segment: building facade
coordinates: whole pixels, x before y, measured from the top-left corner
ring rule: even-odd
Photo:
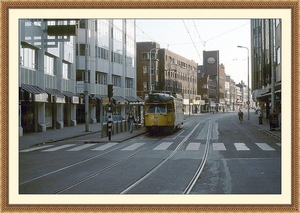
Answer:
[[[25,132],[32,132],[45,131],[49,128],[64,128],[64,126],[73,126],[86,121],[89,123],[100,122],[107,120],[104,108],[107,103],[107,84],[114,84],[114,95],[113,99],[116,109],[113,119],[123,119],[128,111],[137,111],[141,103],[136,97],[135,42],[135,27],[134,20],[110,20],[104,19],[99,20],[93,19],[83,20],[19,20],[19,50],[20,54],[19,71],[19,94],[20,106],[19,127],[20,137]]]
[[[252,54],[251,58],[252,64],[252,82],[253,94],[252,92],[253,101],[255,101],[257,106],[260,106],[262,116],[268,118],[268,117],[272,110],[278,112],[276,113],[281,113],[281,81],[282,77],[281,62],[281,19],[252,19],[251,22],[251,50]]]
[[[19,68],[19,101],[20,105],[19,122],[19,132],[21,137],[24,132],[29,132],[46,131],[47,128],[61,128],[68,126],[76,125],[76,106],[79,102],[79,98],[76,94],[75,57],[74,46],[75,48],[76,20],[25,20],[19,20],[19,51],[20,55]],[[52,33],[53,26],[73,26],[68,35],[60,36],[55,34],[55,29]]]
[[[203,112],[218,111],[222,111],[227,108],[225,99],[226,91],[225,86],[226,78],[225,67],[223,64],[219,64],[219,50],[215,51],[203,51],[203,65],[198,67],[198,81],[202,83],[198,84],[199,88],[200,86],[199,94],[205,102],[202,108]]]
[[[160,47],[159,43],[153,42],[137,42],[137,87],[138,87],[137,91],[138,96],[143,97],[149,93],[149,91],[162,90],[180,94],[183,96],[184,100],[185,113],[192,113],[199,112],[199,108],[200,96],[197,96],[197,63],[195,62],[168,50]],[[150,65],[150,51],[151,53],[151,68]],[[151,69],[151,75],[149,74]]]

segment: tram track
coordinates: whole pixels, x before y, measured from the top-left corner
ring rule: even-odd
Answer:
[[[190,137],[193,134],[200,124],[199,122],[188,135],[181,141],[170,155],[162,161],[156,166],[146,174],[144,176],[137,180],[120,193],[121,194],[125,194],[127,193],[139,184],[146,179],[160,168],[170,160],[177,152],[180,148]],[[204,166],[208,155],[209,146],[210,142],[210,128],[209,129],[209,130],[206,143],[205,154],[205,159],[202,160],[199,167],[191,181],[186,188],[183,193],[186,194],[188,194],[191,190],[192,189]],[[210,127],[211,127],[211,122],[209,122]]]
[[[75,163],[69,165],[55,170],[44,174],[36,177],[29,180],[24,181],[19,184],[19,186],[21,186],[23,185],[37,180],[54,174],[71,168],[82,164],[87,163],[92,160],[94,160],[105,155],[109,154],[114,151],[118,149],[120,149],[126,146],[128,146],[128,144],[124,144],[117,147],[110,149],[110,150],[100,154]],[[150,144],[150,143],[145,147],[136,151],[135,154],[145,149],[153,143],[154,143],[157,141],[161,140],[161,138],[158,138]],[[84,180],[96,173],[101,171],[102,170],[107,170],[107,167],[105,168],[100,170],[92,174],[87,176],[88,177],[81,179]],[[122,159],[117,162],[113,164],[118,165],[120,161],[124,161],[124,159]],[[112,166],[107,166],[109,167],[111,167]],[[78,182],[80,182],[79,180]],[[59,189],[58,191],[60,191]]]
[[[184,189],[183,194],[189,194],[193,188],[202,172],[203,169],[206,163],[208,157],[210,144],[211,134],[211,120],[209,123],[209,126],[207,134],[206,144],[204,154],[204,156],[201,161],[196,172],[190,182],[187,186],[185,190]]]
[[[160,137],[143,147],[138,149],[129,155],[115,162],[89,174],[79,179],[52,192],[54,194],[60,194],[64,193],[73,188],[81,184],[90,180],[95,177],[100,175],[120,165],[125,163],[136,156],[140,154],[144,151],[148,149],[147,148],[166,137]],[[151,169],[145,174],[126,187],[126,188],[119,192],[119,194],[125,194],[130,193],[130,191],[154,173],[171,159],[185,143],[196,130],[202,122],[198,122],[193,128],[179,143],[173,151],[165,157],[159,162]],[[55,174],[55,173],[62,172],[77,166],[83,165],[102,156],[109,154],[118,149],[122,149],[124,146],[128,146],[128,144],[124,144],[119,146],[104,153],[91,157],[79,162],[74,163],[65,167],[61,168],[45,174],[20,183],[20,186]],[[211,120],[209,123],[210,127],[207,134],[207,138],[204,158],[202,159],[198,168],[195,174],[183,193],[187,194],[190,192],[198,178],[205,164],[208,154],[210,139]],[[180,135],[185,131],[180,131],[178,134]]]

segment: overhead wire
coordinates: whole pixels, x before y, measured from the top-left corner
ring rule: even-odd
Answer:
[[[186,29],[193,44],[198,56],[199,56],[200,61],[202,61],[202,59],[195,44],[189,31],[184,21],[185,20],[182,20],[184,25]]]

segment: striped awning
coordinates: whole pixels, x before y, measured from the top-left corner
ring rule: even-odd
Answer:
[[[65,95],[59,91],[55,89],[45,88],[45,91],[49,94],[54,96],[61,97],[61,98],[65,97]]]
[[[22,89],[27,92],[29,93],[38,94],[46,93],[46,91],[45,91],[39,87],[34,85],[32,85],[23,84],[21,85],[21,89]]]
[[[106,95],[95,94],[95,98],[99,99],[98,100],[106,99],[109,97]]]
[[[124,97],[120,96],[113,96],[112,98],[115,102],[116,104],[123,105],[128,103],[128,102]]]
[[[126,96],[125,99],[129,102],[136,102],[138,100],[136,99],[135,98],[130,96]]]
[[[77,96],[75,94],[69,91],[62,91],[62,92],[66,97],[70,97]]]

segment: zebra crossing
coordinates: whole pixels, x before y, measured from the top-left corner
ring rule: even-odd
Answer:
[[[57,145],[47,145],[36,147],[26,149],[19,151],[22,153],[26,153],[35,151],[48,152],[53,152],[63,150],[70,152],[75,152],[87,149],[89,149],[92,151],[104,151],[111,148],[115,146],[120,143],[109,143],[98,145],[100,144],[94,143],[81,145],[75,144],[68,144],[56,146]],[[198,142],[189,142],[185,148],[186,151],[198,151],[201,147],[205,148],[205,145]],[[224,143],[214,142],[210,144],[213,151],[224,151],[229,150]],[[132,151],[146,145],[147,143],[138,142],[127,146],[121,149],[121,151]],[[174,143],[172,142],[163,142],[158,145],[151,150],[155,151],[166,150]],[[255,143],[256,147],[264,151],[275,151],[276,149],[266,143]],[[234,147],[236,151],[252,151],[245,143],[233,143]],[[282,145],[279,143],[274,144],[279,147]]]

